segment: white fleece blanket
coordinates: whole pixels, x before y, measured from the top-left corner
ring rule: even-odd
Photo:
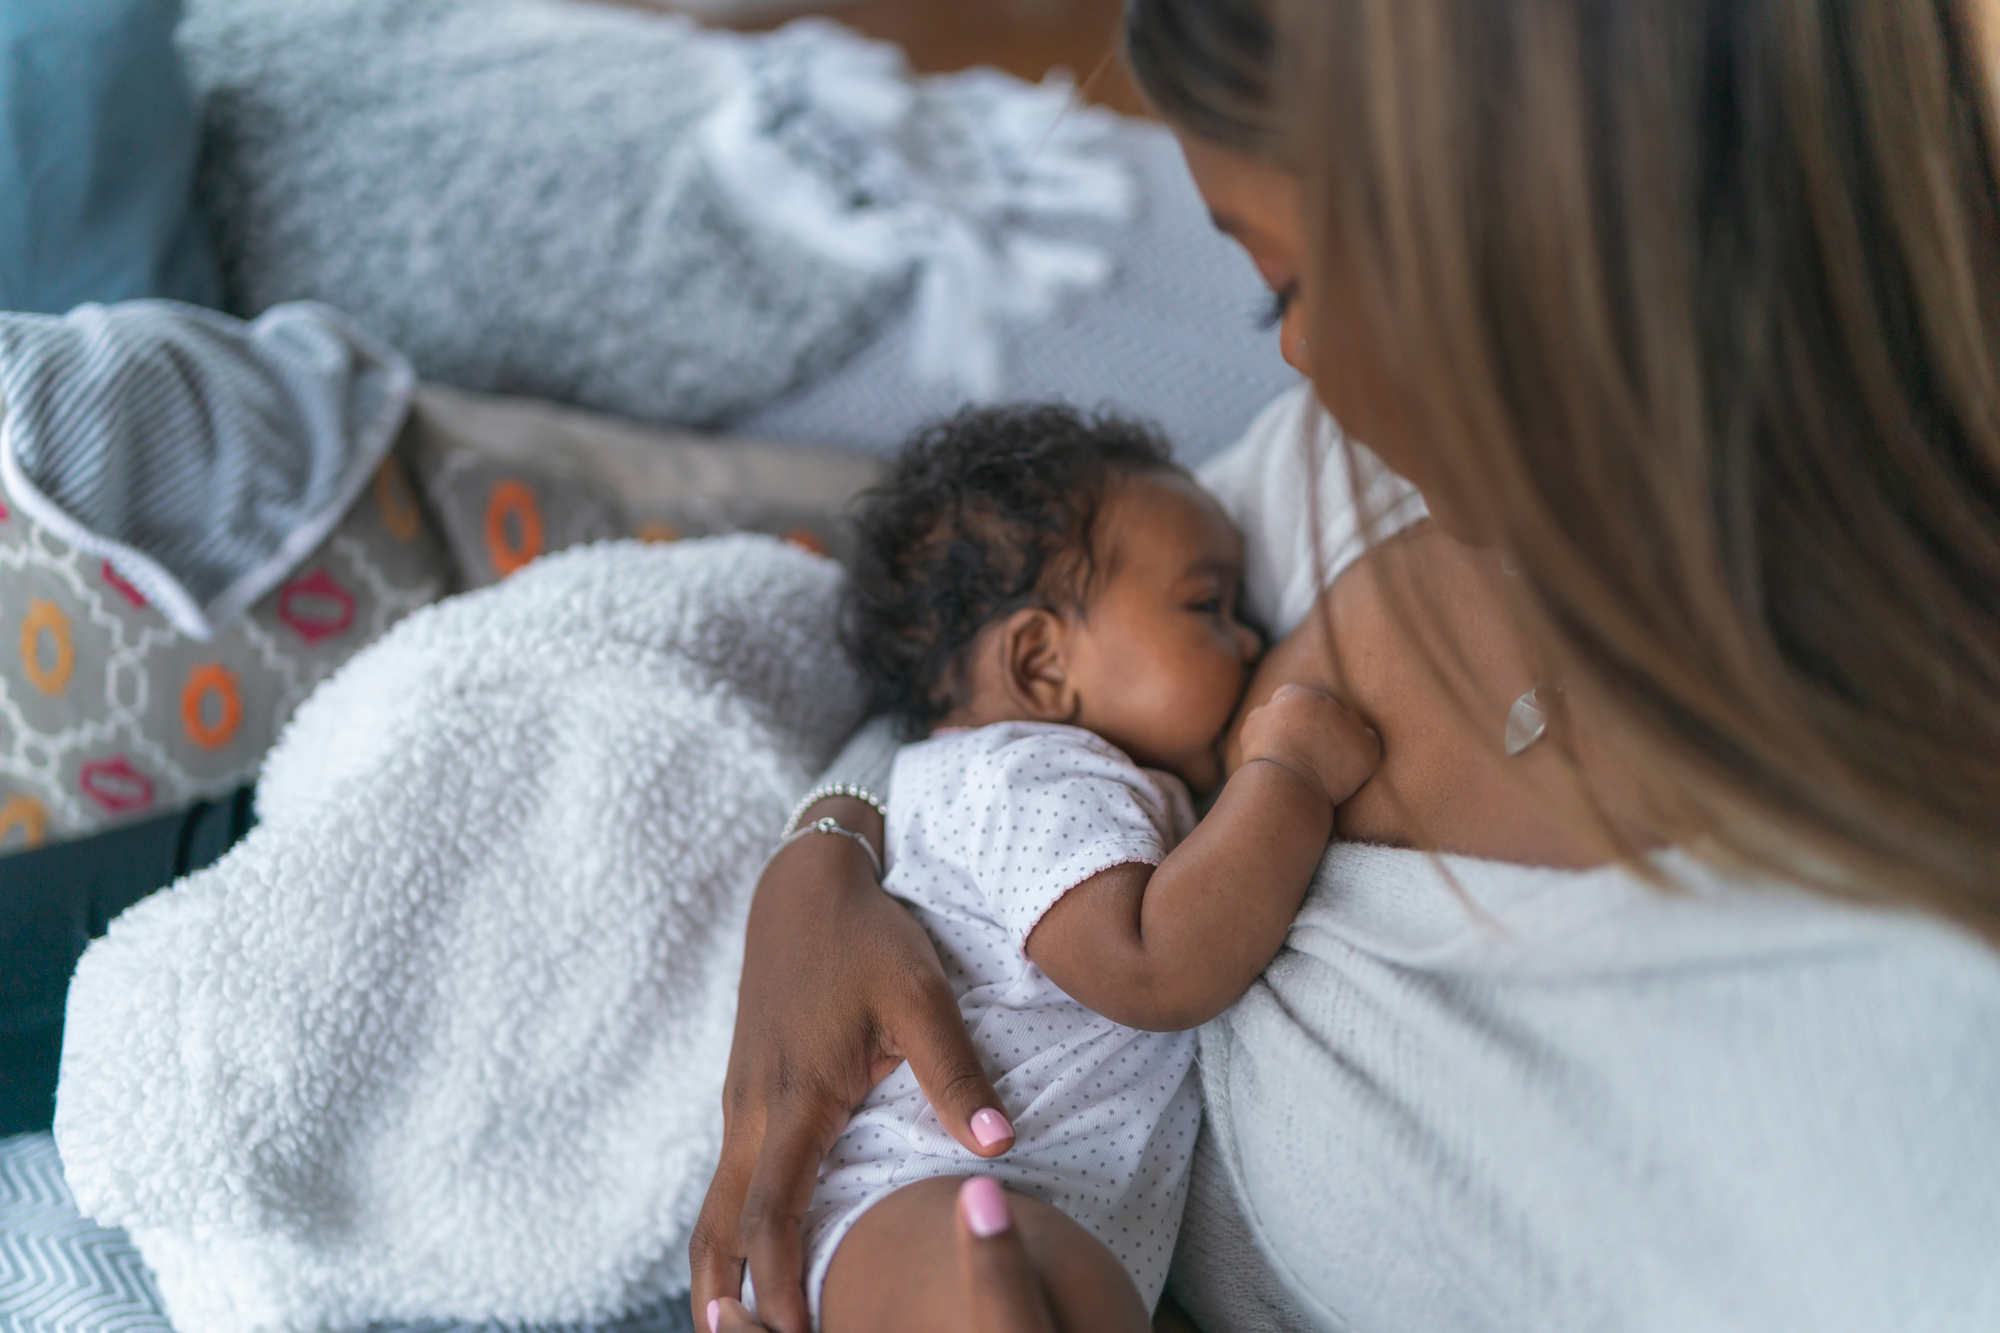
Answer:
[[[790,805],[858,721],[862,693],[832,645],[837,566],[758,537],[658,547],[607,545],[552,557],[495,588],[421,611],[356,658],[304,705],[268,761],[257,797],[263,823],[225,860],[130,910],[86,954],[72,987],[55,1130],[67,1176],[85,1213],[132,1232],[179,1333],[358,1328],[374,1320],[452,1317],[531,1321],[605,1320],[685,1289],[687,1236],[718,1151],[719,1109],[749,892]]]

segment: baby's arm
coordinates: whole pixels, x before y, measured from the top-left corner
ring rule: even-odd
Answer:
[[[1207,818],[1158,866],[1124,865],[1102,872],[1069,891],[1037,924],[1026,945],[1030,958],[1067,994],[1096,1013],[1133,1028],[1160,1031],[1184,1030],[1213,1019],[1243,993],[1280,948],[1332,831],[1335,807],[1364,783],[1380,761],[1380,741],[1355,715],[1322,690],[1287,684],[1246,720],[1242,730],[1242,759]]]

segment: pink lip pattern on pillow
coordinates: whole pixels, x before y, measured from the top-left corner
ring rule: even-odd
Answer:
[[[287,583],[279,594],[278,618],[295,631],[309,646],[346,632],[355,620],[356,598],[322,567],[306,577]]]
[[[110,814],[125,814],[144,810],[152,805],[155,786],[150,778],[131,764],[123,755],[111,759],[85,764],[80,771],[79,786]]]

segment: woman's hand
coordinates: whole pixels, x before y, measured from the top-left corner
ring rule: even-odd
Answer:
[[[761,1317],[776,1333],[810,1333],[803,1291],[802,1222],[816,1183],[818,1166],[871,1088],[906,1059],[946,1129],[971,1152],[993,1158],[1011,1147],[1014,1135],[978,1057],[932,943],[909,913],[880,889],[865,851],[844,837],[801,838],[775,857],[760,881],[749,918],[739,1006],[724,1094],[725,1131],[721,1159],[690,1242],[694,1311],[701,1320],[714,1300],[739,1297],[746,1263],[756,1289]],[[874,808],[858,800],[831,797],[809,810],[809,818],[832,817],[881,845],[882,823]]]
[[[1039,1281],[1012,1220],[1004,1189],[992,1177],[971,1177],[960,1187],[956,1212],[956,1232],[960,1279],[966,1295],[966,1307],[974,1312],[973,1333],[1056,1333]]]

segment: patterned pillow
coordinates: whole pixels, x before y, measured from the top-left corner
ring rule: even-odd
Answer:
[[[853,495],[880,476],[881,461],[858,453],[664,431],[538,401],[487,397],[427,384],[413,413],[414,458],[421,485],[468,589],[496,582],[542,554],[588,542],[624,536],[659,542],[733,532],[764,532],[838,559],[849,555],[852,537],[840,516]]]
[[[856,453],[662,431],[532,400],[495,398],[426,385],[392,456],[335,533],[275,592],[209,643],[180,635],[105,561],[88,559],[25,517],[0,488],[0,855],[160,815],[249,782],[284,723],[317,683],[401,617],[453,590],[492,584],[545,552],[616,536],[661,541],[728,532],[765,532],[839,559],[852,544],[839,515],[853,495],[879,476],[881,462]]]
[[[275,591],[209,642],[177,632],[109,563],[83,555],[28,519],[0,487],[0,855],[177,810],[248,782],[280,729],[316,684],[395,621],[444,594],[452,580],[448,553],[426,520],[404,465],[412,435],[407,431],[371,486],[330,537]]]

